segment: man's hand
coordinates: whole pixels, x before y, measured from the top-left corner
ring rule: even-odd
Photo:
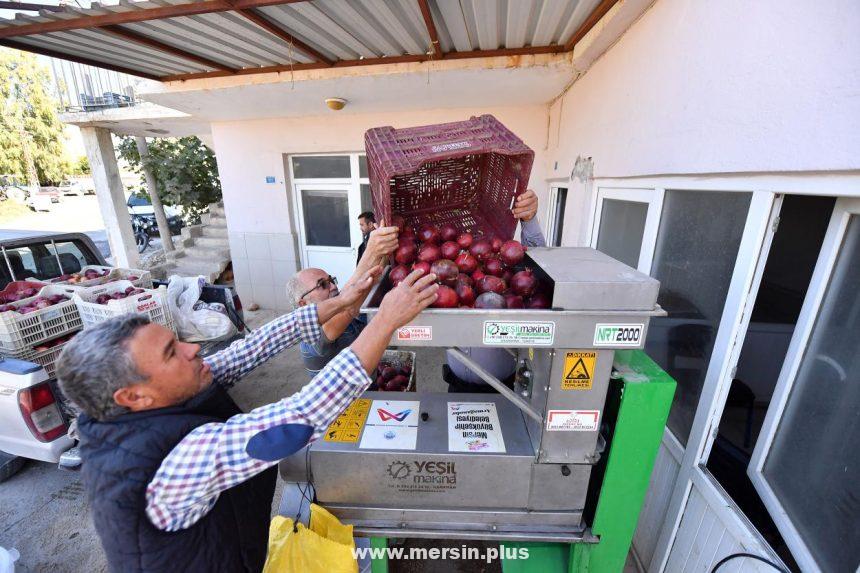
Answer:
[[[379,258],[392,253],[398,247],[398,227],[394,226],[384,226],[384,221],[382,221],[379,227],[375,228],[370,234],[366,248],[363,257],[373,257],[373,263],[377,263]]]
[[[382,275],[382,266],[376,265],[359,275],[351,277],[338,296],[332,297],[317,304],[318,321],[323,324],[339,313],[352,307],[357,307],[364,301],[375,281]]]
[[[419,269],[409,274],[399,285],[388,292],[381,302],[378,315],[374,320],[379,320],[394,330],[404,325],[410,321],[419,313],[435,301],[437,297],[438,286],[435,282],[436,275],[431,273],[421,278],[423,271]]]
[[[530,221],[536,215],[538,207],[538,200],[537,196],[533,190],[529,189],[517,197],[512,212],[514,217],[523,221]]]

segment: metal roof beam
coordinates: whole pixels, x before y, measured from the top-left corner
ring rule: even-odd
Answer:
[[[153,80],[161,80],[163,79],[159,76],[119,66],[96,60],[85,58],[32,45],[5,39],[0,39],[0,45],[20,50],[39,54],[51,57],[114,71],[121,73]]]
[[[441,59],[443,55],[440,45],[438,35],[427,0],[418,0],[418,4],[428,32],[431,42],[432,53],[434,58]]]
[[[219,62],[183,50],[129,30],[116,25],[102,26],[100,29],[121,38],[149,47],[174,55],[210,68],[227,71],[236,71],[236,69]]]
[[[101,27],[169,18],[245,9],[298,2],[302,0],[205,0],[201,2],[162,6],[156,8],[136,9],[120,12],[79,17],[20,25],[8,25],[0,29],[0,39],[5,38],[86,28]]]
[[[0,3],[0,9],[28,11],[39,11],[44,10],[53,12],[64,11],[63,7],[55,5],[38,4],[8,0],[2,0]]]
[[[619,0],[602,0],[583,23],[571,37],[564,46],[564,51],[572,51],[575,46],[594,26]]]
[[[280,26],[252,9],[235,9],[236,12],[258,26],[291,45],[300,50],[309,56],[329,66],[333,65],[334,61],[315,49],[293,36]]]

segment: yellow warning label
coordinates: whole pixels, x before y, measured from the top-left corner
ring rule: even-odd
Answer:
[[[596,352],[566,352],[561,384],[561,390],[591,390],[593,378],[597,354]]]
[[[371,403],[371,399],[358,399],[351,404],[329,427],[326,432],[324,440],[331,442],[341,442],[356,443],[358,442],[369,412]]]

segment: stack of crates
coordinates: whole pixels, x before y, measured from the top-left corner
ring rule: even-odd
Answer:
[[[163,325],[175,332],[175,325],[167,301],[167,291],[164,286],[157,289],[143,289],[143,292],[122,298],[112,299],[103,304],[96,301],[103,295],[112,296],[118,293],[124,293],[137,287],[130,281],[124,280],[119,280],[94,287],[76,290],[73,298],[79,312],[84,329],[114,317],[129,314],[142,314],[148,317],[151,322]]]

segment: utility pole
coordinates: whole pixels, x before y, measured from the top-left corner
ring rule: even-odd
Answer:
[[[141,136],[135,136],[135,141],[140,157],[142,170],[155,215],[159,233],[163,246],[164,252],[171,252],[175,250],[173,243],[167,218],[157,190],[157,186],[155,176],[152,170],[148,166],[149,155],[148,144],[145,137]]]

